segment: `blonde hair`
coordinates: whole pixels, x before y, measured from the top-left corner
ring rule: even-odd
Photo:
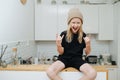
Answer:
[[[73,33],[72,33],[70,24],[68,24],[67,32],[66,36],[66,40],[69,44],[71,42],[73,37]],[[78,33],[78,42],[81,43],[82,41],[83,34],[82,25],[81,25],[79,30]]]
[[[83,20],[83,16],[81,12],[80,13],[79,8],[71,8],[68,13],[68,19],[67,17],[68,25],[66,37],[66,40],[69,44],[72,40],[73,36],[72,30],[71,32],[71,27],[70,23],[72,19],[76,17],[80,19],[82,24],[81,23],[80,28],[78,32],[78,40],[80,44],[82,42],[83,32],[82,28]]]

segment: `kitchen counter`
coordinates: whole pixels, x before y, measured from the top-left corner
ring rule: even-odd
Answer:
[[[7,79],[12,80],[17,80],[19,78],[21,80],[25,80],[23,79],[30,80],[35,80],[33,79],[38,80],[42,80],[40,79],[45,80],[49,80],[48,75],[47,77],[45,70],[46,72],[46,69],[51,65],[44,64],[46,65],[42,64],[38,64],[40,65],[9,65],[5,68],[0,67],[0,72],[1,80],[9,80]],[[78,80],[82,75],[82,73],[78,72],[79,71],[74,68],[68,67],[70,68],[67,68],[61,71],[59,75],[64,79],[62,80]],[[97,72],[97,75],[96,80],[108,80],[108,69],[106,68],[110,67],[114,68],[112,67],[118,67],[116,66],[106,66],[92,65],[94,69],[95,68]],[[15,77],[10,77],[12,76],[17,76]],[[7,74],[7,78],[6,76]]]
[[[5,68],[0,67],[0,70],[7,70],[12,71],[10,70],[15,71],[44,71],[51,65],[48,65],[44,64],[46,65],[42,64],[38,64],[40,65],[9,65]],[[99,72],[103,71],[107,71],[106,67],[107,68],[117,68],[117,66],[107,66],[95,65],[91,65]],[[68,68],[66,69],[62,70],[64,71],[78,71],[76,69],[72,68]]]

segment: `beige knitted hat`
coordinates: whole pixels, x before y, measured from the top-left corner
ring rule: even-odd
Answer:
[[[83,24],[83,16],[79,9],[77,8],[73,8],[69,10],[68,15],[68,20],[67,18],[68,25],[70,23],[71,19],[76,17],[81,19]]]

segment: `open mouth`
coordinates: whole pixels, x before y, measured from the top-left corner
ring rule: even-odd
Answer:
[[[74,27],[72,28],[74,31],[78,31],[78,27]]]
[[[72,32],[75,33],[79,30],[78,29],[77,27],[72,27]]]
[[[73,31],[74,29],[76,31],[78,28],[73,27]]]

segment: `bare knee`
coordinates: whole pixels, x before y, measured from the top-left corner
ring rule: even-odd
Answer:
[[[95,79],[97,75],[97,73],[95,69],[88,64],[85,64],[81,66],[80,69],[84,74],[85,72],[85,76],[89,79],[87,80],[95,80]]]
[[[56,74],[54,70],[50,68],[49,67],[46,71],[47,74],[49,78],[53,79],[54,78]]]
[[[97,73],[95,69],[91,69],[88,73],[87,75],[89,79],[90,80],[95,80],[95,79],[97,75]]]

